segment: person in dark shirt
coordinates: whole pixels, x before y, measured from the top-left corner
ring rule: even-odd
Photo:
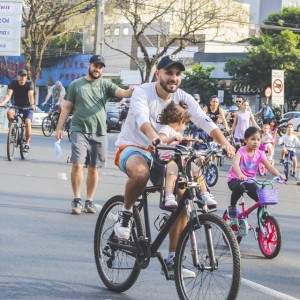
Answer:
[[[25,119],[26,137],[26,143],[23,149],[28,151],[30,146],[31,128],[31,123],[33,115],[33,111],[37,109],[34,105],[34,89],[32,81],[28,80],[27,76],[27,72],[24,68],[18,71],[18,76],[17,80],[13,80],[8,86],[7,93],[3,100],[0,104],[1,107],[8,103],[13,96],[14,101],[14,105],[25,109],[18,109],[23,115]],[[10,108],[7,113],[8,122],[12,122],[14,118],[15,110],[14,108]],[[27,108],[32,108],[30,110]]]
[[[211,98],[208,106],[203,108],[203,110],[212,120],[212,121],[220,127],[220,123],[222,123],[226,131],[229,131],[229,129],[228,125],[226,121],[224,112],[220,105],[220,101],[218,97],[218,96],[215,95],[211,97]]]

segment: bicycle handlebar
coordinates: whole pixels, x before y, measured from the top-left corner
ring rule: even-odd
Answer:
[[[266,179],[262,181],[260,181],[255,178],[249,178],[241,183],[241,184],[245,183],[249,183],[254,182],[259,185],[263,187],[264,186],[271,185],[275,182],[279,183],[280,184],[286,184],[286,183],[282,178],[281,176],[276,176],[271,179]]]
[[[32,110],[34,109],[30,106],[31,107],[21,107],[13,105],[11,105],[7,107],[12,108],[13,108],[25,110]]]

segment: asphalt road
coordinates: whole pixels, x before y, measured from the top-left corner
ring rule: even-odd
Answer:
[[[1,130],[0,135],[0,287],[0,299],[100,299],[127,300],[178,299],[173,281],[167,281],[160,274],[160,266],[158,260],[152,259],[149,267],[143,271],[134,286],[123,294],[115,294],[106,289],[98,276],[94,260],[93,247],[93,236],[97,215],[84,214],[76,216],[70,214],[70,204],[72,197],[70,178],[70,164],[66,164],[70,151],[70,144],[66,138],[62,141],[63,157],[59,159],[55,158],[54,144],[55,138],[33,135],[30,153],[26,161],[22,161],[17,152],[15,161],[9,162],[6,157],[6,134]],[[269,209],[278,220],[282,229],[283,241],[282,249],[278,257],[272,260],[265,259],[260,252],[258,244],[251,233],[243,240],[240,246],[242,259],[242,282],[238,299],[260,299],[264,300],[300,298],[300,268],[299,257],[300,237],[299,233],[300,197],[300,187],[290,180],[287,186],[278,186],[280,190],[280,204]],[[107,167],[100,170],[100,178],[95,200],[98,207],[113,195],[122,194],[126,177],[113,165],[114,143],[117,134],[112,132],[109,136],[109,149]],[[230,192],[225,180],[230,161],[227,161],[220,173],[220,179],[212,191],[218,202],[218,214],[222,214],[228,205]],[[160,214],[157,197],[151,196],[150,210],[153,219]],[[160,249],[163,254],[167,254],[167,240]],[[85,192],[84,187],[81,194],[84,200]],[[276,154],[278,159],[278,148]]]

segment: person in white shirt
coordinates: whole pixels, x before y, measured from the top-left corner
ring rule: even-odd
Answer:
[[[281,158],[280,163],[283,163],[285,158],[288,153],[288,150],[290,150],[290,156],[292,160],[293,166],[293,173],[290,175],[294,177],[297,169],[297,159],[296,152],[295,148],[300,146],[300,142],[297,136],[294,135],[293,132],[294,131],[293,124],[288,124],[286,130],[286,134],[285,134],[278,140],[279,145],[283,145],[283,147],[281,151]]]
[[[157,82],[145,83],[135,89],[131,98],[131,106],[124,127],[118,137],[116,142],[117,150],[115,158],[115,164],[129,177],[125,186],[124,205],[118,221],[115,225],[114,230],[117,237],[124,239],[129,239],[131,231],[131,226],[132,208],[135,201],[142,193],[150,177],[155,181],[159,174],[155,174],[156,168],[150,168],[152,161],[150,150],[155,148],[154,143],[159,137],[158,133],[160,126],[160,116],[163,109],[173,100],[177,105],[181,101],[185,102],[188,106],[188,111],[191,116],[191,120],[196,126],[201,128],[207,132],[217,142],[223,146],[229,157],[233,156],[235,151],[220,130],[202,110],[193,97],[180,89],[181,79],[182,73],[185,69],[183,63],[174,55],[162,57],[157,66],[156,74]],[[172,272],[173,260],[175,255],[175,251],[179,237],[186,224],[186,214],[184,211],[177,219],[170,231],[169,255],[166,261],[169,270]],[[186,270],[183,277],[194,277],[196,273]]]

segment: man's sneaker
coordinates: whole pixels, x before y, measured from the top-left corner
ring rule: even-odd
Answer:
[[[208,204],[206,205],[210,207],[215,207],[217,206],[217,202],[214,200],[214,196],[208,192],[205,192],[201,193],[202,200],[206,202],[204,203]]]
[[[182,269],[182,277],[185,278],[194,278],[196,277],[196,273],[187,269],[184,266]],[[167,265],[168,274],[170,277],[174,277],[174,260],[170,261],[172,262],[167,263],[165,258],[166,267]],[[165,275],[163,269],[161,271],[161,275]]]
[[[74,214],[80,214],[83,207],[82,203],[80,201],[81,199],[79,198],[75,198],[71,203],[71,213]]]
[[[94,213],[95,215],[96,211],[96,208],[94,204],[93,205],[93,201],[90,200],[86,200],[85,202],[85,206],[84,211],[88,213]]]
[[[165,197],[164,206],[169,208],[173,207],[177,207],[178,205],[175,199],[175,196],[172,194],[167,194]]]
[[[284,163],[284,160],[282,159],[280,159],[279,163],[282,164]]]
[[[131,212],[127,211],[123,211],[119,212],[119,217],[117,222],[115,223],[114,227],[114,231],[117,237],[119,238],[128,240],[130,236],[131,232],[131,218],[133,214]]]
[[[237,218],[237,210],[235,206],[229,206],[228,209],[228,214],[229,218],[233,219]]]
[[[28,144],[24,144],[23,150],[28,152],[30,148],[30,145]]]

